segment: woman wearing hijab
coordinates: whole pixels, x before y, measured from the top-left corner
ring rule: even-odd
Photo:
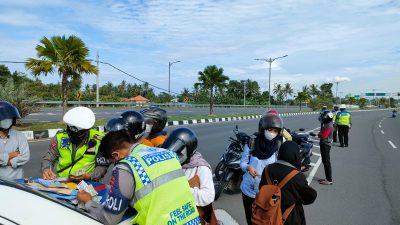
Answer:
[[[245,144],[240,164],[241,168],[245,173],[243,176],[243,180],[241,184],[242,197],[246,218],[248,225],[251,225],[252,204],[253,204],[255,197],[259,190],[260,176],[264,168],[268,165],[276,161],[277,152],[283,140],[282,136],[278,135],[283,127],[283,122],[279,115],[270,113],[268,113],[261,118],[259,126],[259,130],[254,143],[254,147],[251,153],[248,145]]]
[[[317,196],[317,192],[309,186],[304,174],[300,172],[285,184],[281,190],[281,211],[283,212],[295,203],[293,210],[291,211],[284,224],[287,225],[305,225],[306,223],[303,206],[304,205],[312,204],[315,200]],[[264,169],[259,188],[267,184],[265,173],[267,173],[272,181],[279,183],[291,172],[294,170],[300,170],[301,166],[301,158],[298,146],[294,141],[287,141],[281,145],[278,156],[278,160]]]

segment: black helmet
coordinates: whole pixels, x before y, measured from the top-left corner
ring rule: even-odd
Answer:
[[[261,119],[259,123],[260,127],[259,125],[259,132],[262,133],[264,133],[261,131],[267,129],[271,128],[275,128],[279,130],[280,131],[283,127],[283,122],[280,116],[278,115],[273,114],[269,113],[269,114],[264,115]]]
[[[146,124],[143,115],[135,111],[127,111],[123,113],[122,112],[121,116],[125,128],[128,132],[133,140],[136,141],[144,135],[145,129]]]
[[[21,118],[20,114],[17,108],[8,102],[6,101],[0,101],[0,120],[9,119],[16,119]]]
[[[322,122],[325,123],[330,123],[333,119],[333,113],[328,110],[326,110],[322,113],[321,118]]]
[[[177,128],[170,133],[165,141],[160,147],[163,148],[168,149],[175,152],[178,155],[180,163],[183,164],[189,161],[191,156],[192,156],[195,151],[197,147],[198,140],[196,135],[191,129],[187,128]]]
[[[167,115],[166,111],[156,106],[154,106],[147,109],[143,109],[141,112],[145,118],[147,123],[152,125],[151,134],[157,133],[161,131],[165,128],[167,121]]]
[[[111,118],[107,123],[105,127],[106,131],[118,131],[127,129],[125,127],[125,125],[124,120],[121,118]]]

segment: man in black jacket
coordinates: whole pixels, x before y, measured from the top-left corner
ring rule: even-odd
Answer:
[[[304,205],[312,204],[315,200],[317,196],[317,192],[308,185],[306,178],[303,173],[297,173],[281,190],[282,195],[281,204],[282,213],[294,203],[295,203],[295,207],[289,215],[284,225],[305,225],[306,223],[303,206]],[[301,164],[301,158],[298,146],[294,141],[287,141],[281,145],[278,155],[278,159],[275,163],[268,166],[269,175],[272,181],[276,180],[278,184],[293,170],[300,170]],[[265,168],[261,177],[260,188],[268,183],[267,182],[264,175],[266,168]]]

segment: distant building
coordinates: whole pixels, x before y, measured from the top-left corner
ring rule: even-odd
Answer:
[[[143,103],[148,103],[150,100],[142,96],[138,95],[138,96],[130,98],[122,98],[121,101],[128,102]]]

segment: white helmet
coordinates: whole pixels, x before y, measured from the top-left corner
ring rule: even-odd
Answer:
[[[80,106],[71,109],[64,115],[63,120],[68,126],[73,126],[81,130],[88,129],[92,128],[95,122],[95,116],[92,110],[86,107],[82,107]]]
[[[342,109],[346,109],[346,105],[345,104],[341,104],[339,108]]]

